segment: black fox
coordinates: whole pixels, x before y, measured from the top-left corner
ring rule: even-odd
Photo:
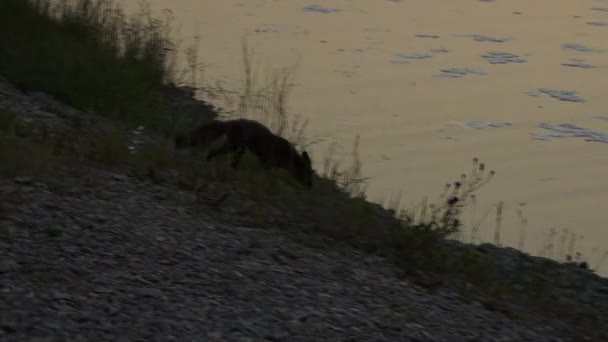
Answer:
[[[271,132],[267,127],[256,121],[244,119],[225,121],[216,121],[202,125],[193,131],[175,136],[175,144],[176,148],[190,147],[207,145],[221,137],[226,137],[227,140],[224,145],[208,154],[207,161],[217,156],[230,152],[235,152],[232,166],[236,168],[247,148],[266,166],[286,169],[300,182],[308,187],[312,187],[312,178],[313,172],[309,155],[305,151],[300,155],[289,141]]]

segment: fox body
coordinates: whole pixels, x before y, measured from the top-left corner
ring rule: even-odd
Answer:
[[[175,137],[175,146],[179,148],[201,146],[207,145],[224,137],[226,141],[222,146],[211,151],[207,156],[208,161],[215,157],[230,152],[234,152],[234,158],[232,166],[236,168],[246,150],[250,151],[266,166],[286,169],[300,182],[308,187],[312,187],[312,176],[313,172],[309,155],[305,151],[299,154],[289,141],[271,132],[267,127],[256,121],[244,119],[225,121],[216,121],[202,125],[190,132]]]

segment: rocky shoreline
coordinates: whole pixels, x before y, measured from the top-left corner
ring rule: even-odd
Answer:
[[[349,247],[337,247],[328,241],[325,248],[315,248],[298,243],[276,230],[258,228],[253,217],[261,208],[252,200],[236,192],[228,205],[216,209],[196,203],[193,193],[169,184],[152,184],[119,172],[109,172],[78,163],[67,164],[52,180],[40,180],[29,177],[0,177],[0,190],[3,215],[0,227],[0,341],[27,341],[603,341],[608,340],[608,280],[580,268],[526,255],[515,250],[483,245],[476,248],[478,254],[501,263],[505,279],[518,275],[526,287],[526,278],[544,277],[556,287],[551,289],[557,303],[573,306],[572,314],[580,315],[581,326],[574,325],[575,319],[560,319],[515,304],[507,310],[493,309],[479,300],[464,300],[463,295],[449,286],[450,279],[442,279],[443,286],[432,291],[421,284],[426,275],[422,272],[404,277],[386,261]],[[18,122],[24,125],[62,126],[63,121],[85,114],[54,101],[50,96],[39,93],[24,93],[0,77],[0,110],[17,114]],[[539,269],[538,274],[526,274],[535,267]],[[103,129],[104,124],[95,124],[95,129]],[[463,247],[454,243],[454,252]]]

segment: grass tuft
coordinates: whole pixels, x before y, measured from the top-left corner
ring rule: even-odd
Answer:
[[[125,16],[124,11],[111,0],[71,0],[58,2],[49,0],[2,0],[0,4],[0,73],[24,90],[37,90],[52,94],[65,103],[82,110],[92,111],[108,117],[131,124],[142,124],[152,129],[165,130],[171,126],[171,116],[163,90],[164,85],[171,81],[174,68],[174,45],[169,38],[170,18],[159,19],[152,17],[148,5],[142,3],[139,13],[131,17]]]

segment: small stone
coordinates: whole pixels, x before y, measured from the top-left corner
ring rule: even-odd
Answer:
[[[29,341],[34,342],[49,342],[53,341],[53,338],[51,337],[33,337],[29,339]]]
[[[595,290],[596,292],[604,295],[608,295],[608,287],[600,287]]]
[[[0,221],[0,234],[5,235],[7,236],[15,233],[16,229],[16,227],[14,223],[10,221],[6,220],[2,220],[4,221]]]
[[[96,221],[100,223],[104,223],[108,220],[106,216],[101,215],[97,215],[94,217]]]
[[[119,181],[125,182],[128,181],[128,177],[124,175],[117,174],[113,174],[112,177],[114,180]]]
[[[18,270],[20,266],[19,265],[15,260],[11,259],[5,259],[0,262],[0,273],[7,273]]]
[[[52,299],[55,300],[65,300],[72,299],[72,296],[68,294],[56,291],[56,292],[53,293]]]
[[[144,297],[158,298],[162,298],[163,296],[163,291],[157,288],[150,288],[144,287],[146,288],[141,288],[137,290],[137,294]]]
[[[274,342],[285,341],[289,340],[289,333],[288,333],[285,331],[276,331],[266,336],[266,340],[272,341]]]
[[[16,184],[25,185],[29,185],[33,184],[33,179],[30,177],[16,177],[14,180],[14,181]]]
[[[93,290],[96,293],[101,294],[105,294],[114,293],[115,291],[113,289],[105,287],[98,287]]]
[[[0,336],[4,335],[2,334],[4,333],[11,334],[17,332],[16,324],[14,324],[7,322],[3,322],[0,331]]]
[[[57,225],[52,226],[47,229],[47,234],[52,237],[59,237],[63,234],[63,230],[61,226]]]
[[[222,338],[223,334],[220,332],[209,332],[207,335],[208,338],[216,340],[220,340]]]

